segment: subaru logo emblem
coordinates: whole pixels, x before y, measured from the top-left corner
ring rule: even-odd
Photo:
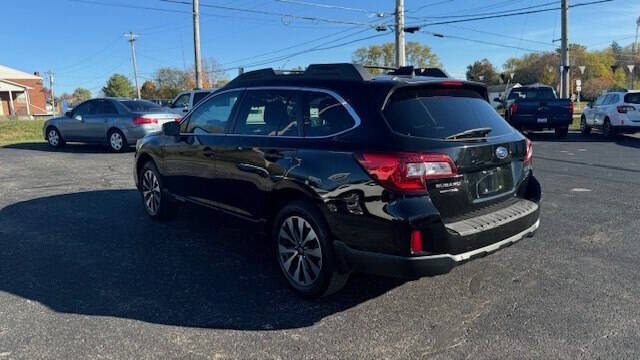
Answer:
[[[499,160],[500,159],[504,159],[508,156],[509,152],[508,151],[505,147],[501,146],[500,146],[498,147],[497,148],[495,153]]]

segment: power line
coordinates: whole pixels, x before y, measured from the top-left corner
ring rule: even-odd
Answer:
[[[433,3],[420,6],[420,7],[409,10],[406,10],[406,12],[417,12],[427,7],[430,7],[440,5],[446,3],[452,2],[455,0],[440,0],[442,1],[437,1]]]
[[[356,25],[371,27],[376,27],[372,24],[349,20],[335,19],[301,15],[297,15],[289,13],[281,13],[263,10],[233,7],[229,6],[208,4],[200,4],[200,6],[214,9],[232,11],[249,13],[286,18],[320,22],[341,24]],[[190,1],[172,0],[157,0],[162,2],[187,5],[192,5]]]
[[[546,51],[541,50],[522,47],[504,44],[482,40],[473,39],[459,36],[455,35],[447,35],[440,33],[431,32],[431,31],[422,30],[420,32],[431,35],[435,37],[442,38],[447,38],[460,40],[489,45],[520,50],[529,51],[529,52],[542,53]]]
[[[532,10],[519,12],[510,13],[498,15],[484,16],[464,19],[435,22],[424,23],[418,24],[410,24],[413,26],[421,27],[437,25],[441,25],[464,22],[483,20],[489,19],[500,18],[523,15],[546,12],[550,11],[561,10],[561,6],[556,8],[552,8],[536,10]],[[603,3],[615,1],[613,0],[598,0],[589,2],[575,4],[568,6],[571,8],[584,6]]]
[[[452,28],[453,28],[475,32],[479,33],[507,38],[517,40],[549,46],[555,47],[554,43],[540,41],[513,36],[481,30],[454,25],[445,25]]]
[[[514,12],[515,11],[522,11],[537,8],[555,5],[559,2],[556,1],[546,3],[528,6],[514,9],[498,11],[483,13],[478,13],[462,15],[448,15],[434,16],[414,17],[411,18],[428,19],[439,19],[458,18],[471,17],[484,16],[497,15]]]
[[[274,0],[274,1],[283,3],[287,3],[301,5],[316,7],[330,9],[336,9],[362,13],[371,14],[379,16],[384,16],[384,12],[368,10],[366,9],[348,7],[336,5],[332,5],[312,2],[308,1],[294,0]],[[450,0],[448,1],[454,1]]]

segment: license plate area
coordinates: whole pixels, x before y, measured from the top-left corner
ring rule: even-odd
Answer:
[[[537,118],[537,123],[546,123],[548,122],[548,118]]]
[[[513,179],[511,170],[511,166],[500,166],[490,169],[481,171],[475,174],[475,185],[476,199],[485,199],[509,192],[513,189]]]

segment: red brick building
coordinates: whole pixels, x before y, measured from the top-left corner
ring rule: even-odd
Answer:
[[[16,115],[19,116],[42,116],[51,113],[46,108],[45,92],[44,92],[42,79],[37,72],[31,74],[0,65],[0,116]]]

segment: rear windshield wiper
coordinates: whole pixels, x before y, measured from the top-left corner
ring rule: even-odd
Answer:
[[[446,138],[448,140],[466,139],[475,138],[485,138],[493,129],[486,127],[481,128],[476,128],[467,130],[451,135]]]

